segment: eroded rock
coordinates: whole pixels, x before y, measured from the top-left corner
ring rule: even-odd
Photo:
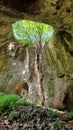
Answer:
[[[14,0],[12,2],[9,0],[5,1],[4,0],[0,1],[0,30],[0,69],[0,89],[1,91],[5,91],[7,87],[11,86],[10,88],[16,84],[18,82],[22,81],[26,78],[26,81],[29,85],[30,91],[29,95],[30,99],[34,102],[38,99],[39,100],[40,99],[42,105],[42,100],[44,100],[44,105],[46,105],[59,108],[63,106],[63,103],[68,106],[69,106],[68,101],[71,97],[71,102],[72,100],[72,95],[71,91],[72,89],[68,86],[73,86],[72,79],[70,82],[70,78],[67,77],[73,77],[73,44],[72,46],[73,38],[73,9],[73,1],[71,0],[65,0],[61,1],[57,0],[50,1],[52,0],[38,0],[34,2],[35,1],[29,0],[29,5],[27,5],[27,1],[24,0],[23,3],[22,1],[18,2]],[[42,63],[43,67],[43,71],[39,72],[38,68],[36,51],[33,49],[29,51],[28,47],[24,48],[20,48],[19,46],[18,50],[16,46],[13,51],[8,52],[7,49],[10,43],[14,42],[14,38],[12,34],[11,25],[13,23],[18,20],[22,18],[26,18],[25,14],[23,14],[27,12],[29,15],[27,16],[31,19],[35,20],[35,16],[37,17],[38,21],[43,21],[43,22],[51,24],[54,28],[56,32],[55,31],[55,35],[49,43],[44,46],[43,55],[43,61]],[[22,15],[18,15],[20,14],[17,10],[23,11]],[[42,78],[43,75],[42,87],[40,84],[40,82]],[[39,75],[40,79],[37,77],[37,73]],[[61,74],[65,74],[64,78]],[[16,11],[12,10],[17,9]],[[39,68],[42,65],[40,64]],[[2,6],[5,5],[5,7]],[[14,17],[18,16],[17,17],[17,18]],[[22,5],[24,2],[23,6]],[[64,102],[67,101],[66,103]],[[72,102],[71,103],[72,106]]]

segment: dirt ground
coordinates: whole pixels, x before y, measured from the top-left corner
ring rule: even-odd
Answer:
[[[41,106],[36,106],[28,104],[24,104],[26,105],[18,105],[17,109],[11,112],[10,113],[8,109],[5,113],[4,111],[4,114],[0,116],[0,130],[73,130],[73,116],[70,116],[63,112],[59,112],[58,110],[58,112],[49,110],[48,108],[40,107]]]

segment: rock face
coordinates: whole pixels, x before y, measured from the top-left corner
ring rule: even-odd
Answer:
[[[20,11],[18,12],[21,12],[28,13],[28,17],[29,15],[33,15],[31,17],[35,18],[33,17],[36,16],[38,21],[40,21],[40,20],[53,26],[55,30],[56,29],[58,31],[64,31],[68,32],[73,35],[73,26],[72,28],[73,21],[73,17],[72,19],[73,13],[73,1],[71,0],[52,0],[54,1],[48,0],[44,0],[46,1],[42,0],[18,0],[18,3],[16,0],[10,1],[12,0],[1,0],[0,3],[1,5],[5,5],[7,9],[8,8],[12,8],[18,10]]]
[[[6,87],[10,88],[14,86],[19,82],[25,80],[29,87],[29,94],[28,98],[40,104],[44,104],[45,106],[49,106],[57,108],[61,108],[68,107],[73,108],[73,101],[72,103],[73,97],[73,44],[72,46],[73,38],[73,25],[72,27],[73,21],[73,17],[72,19],[73,11],[73,1],[71,0],[53,0],[53,2],[50,1],[52,0],[38,0],[34,2],[33,0],[21,1],[18,2],[14,0],[12,2],[10,1],[1,0],[0,7],[0,25],[1,23],[0,30],[0,90],[2,91],[6,91]],[[32,49],[27,46],[25,47],[20,47],[13,37],[11,28],[11,24],[16,21],[22,18],[27,18],[25,14],[26,13],[28,13],[28,18],[34,20],[35,20],[35,16],[40,21],[51,24],[54,27],[55,33],[53,37],[49,42],[49,43],[45,45],[42,49],[42,51],[39,50],[39,52],[35,48]],[[25,13],[20,13],[18,11],[19,11]],[[29,5],[26,3],[29,2]],[[16,10],[14,9],[19,10],[15,11]],[[13,14],[12,12],[13,9]],[[43,50],[43,55],[42,53]]]
[[[49,93],[50,94],[51,94],[50,92],[49,90],[52,89],[53,90],[54,88],[54,92],[52,91],[53,92],[52,95],[54,95],[54,97],[52,96],[51,95],[52,99],[51,101],[56,108],[61,108],[65,107],[64,105],[66,104],[68,107],[68,100],[71,104],[73,103],[71,103],[73,98],[72,99],[72,95],[70,99],[70,94],[72,91],[73,93],[73,79],[72,64],[73,60],[72,59],[72,55],[68,52],[70,51],[67,51],[63,43],[64,42],[60,42],[62,41],[58,39],[55,41],[55,38],[53,42],[53,40],[49,42],[48,47],[46,47],[45,52],[46,54],[47,52],[47,60],[48,58],[47,63],[48,63],[47,66],[49,67],[50,73],[48,73],[48,76],[46,76],[46,78],[48,81],[48,83],[49,89],[48,88]],[[69,98],[69,99],[70,100],[67,99],[65,98]],[[59,38],[61,37],[56,37]],[[46,75],[47,75],[46,73],[45,76]]]
[[[24,81],[20,81],[13,86],[11,87],[12,86],[7,86],[5,91],[7,92],[5,93],[14,93],[22,97],[23,97],[27,98],[28,96],[28,92],[29,88],[27,83],[25,82],[27,81],[22,80]]]

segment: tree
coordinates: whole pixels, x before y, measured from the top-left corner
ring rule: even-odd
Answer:
[[[43,58],[44,54],[43,56],[44,45],[48,42],[49,42],[49,41],[52,36],[54,31],[52,27],[49,25],[42,23],[35,22],[27,20],[21,20],[23,21],[18,21],[12,25],[13,27],[13,31],[15,38],[19,41],[21,46],[23,45],[23,46],[27,45],[34,48],[35,52],[34,65],[34,71],[32,70],[35,75],[34,77],[35,77],[37,85],[38,94],[38,98],[36,98],[36,102],[39,102],[40,100],[40,103],[42,98],[42,103],[44,106],[44,101],[45,99],[43,87],[44,86],[43,83],[43,77],[44,73],[43,68]],[[33,77],[32,72],[30,77]],[[33,78],[28,78],[30,79],[28,80],[35,79]],[[29,53],[29,57],[30,59],[30,55]]]

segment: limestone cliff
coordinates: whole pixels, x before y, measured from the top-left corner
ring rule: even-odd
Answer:
[[[39,87],[42,99],[45,98],[44,105],[49,104],[47,105],[59,108],[63,108],[65,104],[68,108],[69,104],[68,106],[69,100],[71,104],[72,104],[73,96],[73,25],[72,27],[73,21],[73,1],[71,0],[52,0],[54,1],[48,0],[34,0],[36,1],[30,0],[19,0],[18,2],[14,0],[13,1],[9,0],[1,0],[0,3],[0,73],[1,71],[0,78],[0,89],[3,90],[8,86],[12,86],[17,82],[26,79],[31,89],[31,99],[35,102],[37,98],[39,93],[38,94],[37,82],[39,82],[36,75],[42,75],[37,70],[37,66],[36,62],[35,57],[37,58],[36,52],[33,49],[31,53],[32,56],[29,58],[28,54],[30,54],[30,49],[27,48],[29,47],[23,47],[18,49],[17,41],[14,39],[11,28],[12,23],[20,19],[27,19],[45,22],[53,26],[55,33],[51,41],[45,46],[44,45],[43,56],[43,70],[42,72],[43,76],[43,80],[42,82],[43,90],[40,85]],[[8,48],[12,43],[15,47],[11,50],[8,49]],[[32,75],[32,79],[30,83],[29,77],[31,77]],[[25,73],[25,71],[26,64],[27,62],[27,68]],[[25,54],[26,55],[21,55],[24,53],[22,53],[24,50]],[[70,104],[70,108],[73,107],[73,105],[71,105]],[[38,73],[39,74],[34,73],[37,71]],[[31,83],[33,80],[33,85]],[[30,68],[29,65],[29,61],[30,63]],[[37,86],[35,87],[31,87],[33,86]]]

